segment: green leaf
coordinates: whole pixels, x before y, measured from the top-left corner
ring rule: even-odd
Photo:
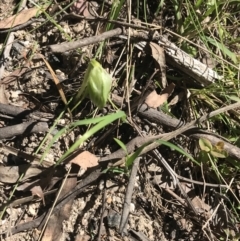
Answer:
[[[82,120],[77,121],[66,126],[56,133],[56,134],[51,140],[48,145],[45,149],[45,151],[41,158],[40,162],[42,162],[46,156],[50,149],[53,145],[58,139],[60,137],[65,133],[69,132],[73,129],[79,126],[84,125],[95,124],[100,122],[104,120],[107,120],[105,119],[109,117],[107,116],[104,116],[100,117],[94,118]],[[124,118],[127,116],[123,115],[122,118]],[[61,117],[63,114],[62,112]],[[54,127],[56,125],[55,123]]]
[[[210,153],[213,157],[220,158],[226,158],[226,155],[222,153],[214,151],[211,151]]]
[[[126,145],[120,140],[116,138],[114,138],[114,139],[121,148],[125,151],[126,155],[128,155]]]
[[[68,149],[58,161],[56,164],[57,165],[61,163],[64,159],[72,153],[84,142],[90,137],[98,131],[102,129],[106,126],[118,119],[122,118],[122,117],[126,116],[124,112],[123,111],[119,111],[117,112],[109,115],[104,117],[104,118],[89,130],[79,139]]]
[[[216,47],[221,50],[224,55],[229,57],[233,62],[234,63],[236,64],[237,63],[237,59],[236,54],[229,50],[224,44],[220,43],[214,39],[206,36],[206,38],[205,36],[206,40],[209,40],[207,41]]]
[[[132,165],[134,161],[141,153],[144,147],[145,147],[150,143],[147,143],[143,145],[137,149],[134,153],[127,157],[125,165],[128,170]]]
[[[203,151],[200,151],[198,155],[198,156],[197,160],[201,163],[207,163],[209,159],[207,152]]]
[[[212,149],[213,148],[211,142],[208,140],[204,138],[200,138],[199,141],[199,145],[201,150],[206,152],[210,152]]]
[[[103,174],[109,172],[116,173],[120,174],[125,173],[125,169],[117,167],[112,167],[108,168],[102,171]]]
[[[240,98],[236,96],[232,95],[231,95],[229,96],[228,97],[228,98],[234,101],[239,102],[240,102]]]
[[[166,146],[167,146],[172,149],[175,150],[184,155],[190,159],[196,164],[199,166],[200,165],[198,161],[196,160],[189,154],[177,146],[171,143],[172,142],[165,141],[160,139],[160,140],[155,141],[159,143],[160,143]]]

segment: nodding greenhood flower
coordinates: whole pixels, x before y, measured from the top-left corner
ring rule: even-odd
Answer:
[[[91,100],[97,107],[101,109],[102,108],[106,105],[109,95],[111,88],[112,83],[112,79],[110,75],[107,72],[101,65],[99,62],[94,59],[92,59],[89,64],[86,73],[84,77],[84,81],[86,79],[87,81],[87,85],[86,90],[88,95]]]
[[[99,62],[94,59],[93,59],[89,62],[87,70],[84,76],[84,80],[82,85],[78,91],[78,92],[74,98],[73,103],[76,105],[73,109],[80,103],[82,99],[88,96],[91,100],[97,107],[101,109],[106,105],[109,95],[111,88],[112,83],[112,79],[111,77],[107,72],[101,65]]]

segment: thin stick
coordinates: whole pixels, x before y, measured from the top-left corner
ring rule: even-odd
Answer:
[[[137,173],[139,164],[141,158],[138,157],[134,162],[132,167],[131,174],[129,180],[129,181],[126,192],[123,209],[122,213],[121,220],[119,228],[121,234],[123,235],[124,230],[126,226],[128,220],[130,209],[131,200],[134,188],[134,185],[136,178]]]

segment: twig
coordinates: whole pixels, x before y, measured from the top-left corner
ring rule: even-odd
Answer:
[[[42,164],[41,162],[41,158],[38,157],[33,155],[28,154],[13,147],[6,145],[2,143],[0,143],[0,151],[2,148],[3,152],[10,154],[9,153],[14,155],[18,157],[21,157],[25,159],[30,162],[32,166],[43,167],[49,167],[53,165],[53,163],[47,160],[43,160]]]
[[[195,125],[200,123],[212,117],[227,111],[240,107],[240,102],[239,102],[223,107],[208,114],[204,115],[196,120],[192,121],[185,125],[175,131],[169,133],[157,135],[156,138],[151,139],[154,140],[161,139],[167,141],[189,130],[195,126]],[[161,145],[160,143],[153,143],[149,145],[142,150],[141,154],[144,154],[151,150],[152,150]],[[234,147],[233,145],[229,144],[230,147],[230,145],[233,147]],[[235,154],[237,153],[233,153],[231,154]]]
[[[6,43],[5,48],[0,59],[0,80],[1,80],[4,74],[5,66],[5,61],[9,58],[10,54],[10,49],[11,51],[12,44],[14,40],[14,34],[12,33],[10,33],[8,37],[8,39]]]
[[[191,179],[181,176],[176,173],[175,173],[177,178],[180,180],[191,183],[200,185],[212,187],[226,188],[229,186],[222,184],[217,184],[209,183],[198,181]]]
[[[33,19],[32,19],[20,25],[10,28],[6,30],[2,30],[1,29],[0,34],[13,32],[14,31],[20,30],[31,24],[35,22],[43,22],[46,20],[42,18],[35,18]]]
[[[144,26],[131,23],[129,23],[125,22],[125,18],[124,20],[123,18],[121,22],[120,20],[122,19],[117,20],[111,20],[100,16],[93,18],[89,18],[79,15],[78,15],[74,13],[70,13],[70,14],[64,16],[62,20],[64,20],[70,18],[82,20],[91,21],[99,21],[111,23],[121,26],[128,27],[135,29],[139,29],[147,31],[149,31],[149,28]]]
[[[198,213],[194,206],[193,205],[187,194],[183,188],[177,177],[176,173],[174,171],[167,162],[157,150],[152,151],[157,158],[162,164],[171,176],[173,180],[173,183],[175,187],[177,186],[191,209],[192,209],[195,214],[198,215]]]
[[[48,125],[46,122],[41,122],[29,121],[31,122],[26,122],[16,125],[5,127],[0,128],[0,140],[5,139],[9,139],[15,136],[28,134],[29,133],[33,133],[46,132],[49,130]]]
[[[50,45],[49,47],[51,52],[52,51],[54,53],[63,53],[72,50],[88,45],[98,43],[105,40],[106,39],[117,36],[123,33],[123,31],[121,28],[117,28],[103,33],[97,36],[94,36],[83,39],[76,41],[71,42],[67,42],[60,44]]]
[[[127,151],[128,153],[132,153],[135,149],[140,147],[148,142],[151,143],[142,150],[140,155],[144,154],[156,148],[162,144],[153,141],[160,139],[167,141],[168,141],[179,135],[184,133],[195,127],[198,124],[212,117],[222,113],[229,110],[239,107],[240,107],[240,102],[237,102],[237,103],[229,105],[212,112],[201,117],[196,120],[190,122],[176,130],[169,133],[161,134],[155,136],[149,137],[138,137],[133,139],[126,145]],[[125,150],[121,149],[120,149],[115,152],[105,157],[100,158],[99,163],[114,160],[118,160],[126,156]],[[229,146],[234,147],[234,146],[230,144],[225,144]],[[231,154],[236,156],[236,150],[235,152]],[[239,147],[234,149],[238,149],[238,151],[240,151]],[[124,160],[119,161],[123,163],[124,163]]]
[[[44,231],[44,235],[42,239],[43,240],[47,240],[50,235],[52,235],[53,236],[55,240],[57,240],[61,237],[62,233],[62,222],[67,219],[69,218],[69,214],[74,201],[75,200],[71,199],[58,210],[58,212],[53,215],[52,216],[50,211],[49,214],[49,221],[44,222],[44,226],[43,228],[39,227],[42,231],[42,235]],[[51,210],[53,210],[56,202],[71,191],[77,184],[77,174],[79,170],[80,166],[73,164],[72,165],[69,169],[66,175],[66,177],[63,181],[58,193],[56,196],[54,203]],[[40,234],[39,240],[41,240],[41,236]],[[54,230],[53,228],[54,225]]]
[[[134,162],[132,167],[131,174],[129,180],[129,181],[126,192],[123,209],[122,212],[121,220],[119,228],[119,230],[122,236],[125,234],[125,228],[128,220],[130,209],[131,200],[133,192],[135,182],[138,169],[139,163],[141,158],[138,157]]]
[[[29,109],[25,109],[18,106],[8,105],[10,104],[4,104],[0,103],[0,113],[4,113],[2,114],[7,115],[13,116],[18,118],[18,120],[21,119],[25,118],[26,119],[32,119],[42,121],[47,121],[54,118],[54,115],[52,114],[42,112],[34,111],[33,111]]]
[[[185,200],[179,196],[173,191],[169,188],[162,188],[167,192],[171,195],[171,196],[177,200],[183,205],[187,207],[187,203],[186,200]]]
[[[103,228],[103,222],[104,216],[106,205],[106,180],[104,183],[104,187],[102,199],[102,211],[100,220],[99,225],[99,229],[98,234],[97,241],[101,241],[101,237]]]

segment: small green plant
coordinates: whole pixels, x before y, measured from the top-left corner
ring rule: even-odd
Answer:
[[[116,173],[120,174],[127,173],[127,172],[126,168],[116,167],[110,167],[104,170],[103,171],[102,173],[113,172],[111,173]],[[126,146],[122,141],[116,138],[114,138],[115,142],[125,151],[126,155],[127,157],[128,155],[128,154]]]
[[[124,143],[118,139],[114,138],[114,139],[118,144],[126,153],[125,163],[124,168],[118,167],[111,167],[103,171],[103,173],[110,172],[108,171],[115,173],[123,173],[128,174],[135,159],[139,156],[142,151],[144,147],[145,147],[150,143],[147,143],[138,148],[135,152],[130,155],[128,154],[127,149]]]
[[[199,166],[201,164],[196,160],[192,157],[192,156],[182,149],[168,141],[162,140],[161,139],[156,141],[157,142],[170,148],[172,149],[170,150],[174,150],[185,156],[191,160],[197,165]]]
[[[208,157],[210,154],[212,158],[214,158],[215,161],[217,161],[217,158],[225,158],[227,157],[227,153],[224,150],[224,142],[219,142],[215,145],[212,145],[210,141],[204,138],[200,138],[199,140],[199,144],[201,151],[202,158],[203,157]]]
[[[213,144],[208,140],[204,138],[200,138],[202,139],[199,139],[199,145],[201,150],[199,154],[198,160],[203,163],[207,164],[210,163],[213,171],[214,171],[219,180],[219,181],[224,180],[219,166],[217,166],[217,162],[219,158],[225,158],[227,157],[227,153],[224,150],[224,142],[219,142],[215,145],[211,145]],[[224,172],[225,174],[227,173],[225,172]]]
[[[86,119],[82,120],[76,121],[65,127],[60,130],[52,139],[46,148],[44,153],[42,156],[41,160],[43,160],[52,146],[53,146],[54,142],[60,138],[63,134],[71,132],[74,129],[79,126],[84,125],[95,124],[92,128],[85,132],[80,139],[79,139],[65,152],[57,162],[56,165],[62,164],[60,163],[71,154],[82,144],[87,140],[94,134],[108,125],[118,119],[122,119],[124,120],[126,116],[124,112],[122,111],[117,111],[116,113],[110,114],[102,117]],[[43,144],[42,142],[40,146],[44,145]],[[38,150],[39,151],[40,147]]]

